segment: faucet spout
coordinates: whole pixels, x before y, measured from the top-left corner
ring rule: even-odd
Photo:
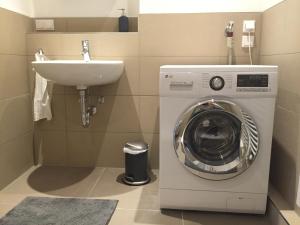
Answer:
[[[84,60],[85,61],[89,61],[91,60],[89,50],[89,41],[87,40],[83,40],[82,43],[82,53]]]

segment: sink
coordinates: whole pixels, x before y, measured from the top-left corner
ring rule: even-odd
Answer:
[[[44,61],[33,61],[32,63],[34,70],[40,74],[43,77],[55,83],[62,85],[71,86],[75,86],[79,89],[85,89],[89,86],[104,85],[116,82],[122,74],[124,69],[124,62],[116,60],[93,60],[89,61],[79,60],[48,60]]]

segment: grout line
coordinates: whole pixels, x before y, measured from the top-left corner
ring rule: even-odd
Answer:
[[[27,55],[27,53],[23,54],[11,53],[0,53],[0,56],[13,56],[22,57],[26,57]]]
[[[158,209],[140,209],[136,208],[138,209],[133,209],[121,208],[117,207],[116,209],[122,211],[143,211],[148,212],[146,211],[151,212],[159,212],[162,210]]]
[[[300,52],[291,52],[289,53],[281,53],[267,54],[262,54],[259,56],[264,57],[279,56],[293,55],[297,55],[300,54]]]
[[[92,187],[90,189],[87,195],[89,197],[91,197],[92,192],[94,191],[97,185],[103,177],[105,172],[106,172],[107,168],[103,168],[103,170],[101,174],[96,180]]]
[[[0,103],[3,101],[9,101],[14,100],[20,98],[28,97],[29,96],[30,97],[31,96],[30,93],[26,93],[24,94],[15,96],[6,98],[0,98]]]

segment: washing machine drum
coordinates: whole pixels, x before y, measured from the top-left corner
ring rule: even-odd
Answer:
[[[254,161],[258,153],[259,137],[257,127],[253,119],[236,104],[226,100],[216,100],[212,99],[207,101],[201,102],[191,107],[181,115],[177,123],[174,134],[174,147],[179,160],[185,167],[193,173],[203,178],[213,180],[223,180],[235,177],[248,169]]]

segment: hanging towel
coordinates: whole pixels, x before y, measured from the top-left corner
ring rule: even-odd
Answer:
[[[34,102],[33,100],[34,106],[34,121],[38,121],[42,119],[52,120],[51,103],[51,97],[52,92],[53,84],[46,79],[41,76],[39,75],[41,74],[36,73],[35,79],[35,83]],[[47,59],[45,56],[38,53],[36,53],[35,56],[36,61],[42,61]]]

